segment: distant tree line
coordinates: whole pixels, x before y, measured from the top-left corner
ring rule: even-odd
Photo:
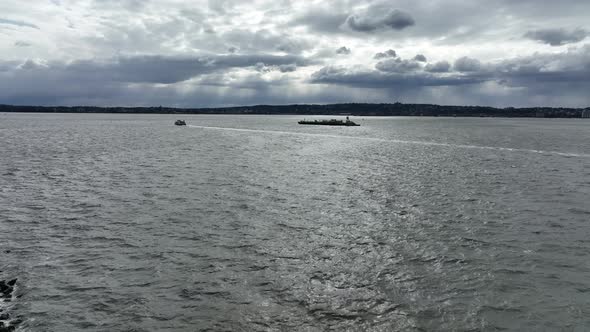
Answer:
[[[59,106],[28,106],[0,105],[0,112],[28,112],[51,113],[124,113],[131,114],[135,113],[160,114],[258,114],[327,115],[380,116],[414,116],[477,117],[533,117],[556,118],[581,118],[590,112],[590,108],[563,108],[541,107],[517,108],[512,107],[504,108],[499,108],[480,106],[445,106],[430,104],[413,104],[391,103],[372,104],[364,103],[345,103],[339,104],[316,105],[312,104],[277,105],[265,105],[230,107],[208,108],[182,108],[160,107],[110,107],[76,106],[71,107]]]

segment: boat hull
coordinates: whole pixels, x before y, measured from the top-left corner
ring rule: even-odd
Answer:
[[[299,121],[298,124],[305,125],[314,125],[335,126],[361,126],[351,121],[342,121],[338,120],[332,121],[334,120],[320,121],[316,121]]]

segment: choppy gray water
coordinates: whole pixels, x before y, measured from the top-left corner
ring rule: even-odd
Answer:
[[[585,331],[590,329],[590,121],[577,120],[458,118],[360,118],[361,128],[298,126],[294,116],[177,116],[193,126],[173,127],[174,115],[0,114],[0,279],[19,278],[13,301],[0,303],[0,310],[23,319],[18,328],[27,331],[240,331],[321,331],[546,330]]]

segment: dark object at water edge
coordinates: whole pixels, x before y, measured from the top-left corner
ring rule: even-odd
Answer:
[[[360,124],[357,124],[352,121],[351,122],[347,116],[346,121],[334,119],[326,120],[317,120],[309,121],[303,120],[298,122],[299,124],[308,125],[319,125],[340,126],[360,126]]]
[[[176,120],[175,123],[175,125],[180,126],[186,126],[186,122],[183,120]]]
[[[15,331],[17,326],[21,324],[23,320],[21,316],[17,316],[16,319],[12,319],[11,314],[7,312],[9,309],[2,308],[4,309],[0,309],[0,332],[10,332]],[[0,298],[5,302],[12,302],[13,297],[14,289],[19,279],[15,278],[8,281],[4,280],[0,280]]]

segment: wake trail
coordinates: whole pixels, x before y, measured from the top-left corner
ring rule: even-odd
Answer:
[[[541,154],[583,158],[590,158],[590,154],[586,154],[565,152],[541,150],[503,147],[484,146],[446,143],[422,141],[388,139],[368,137],[322,134],[295,132],[268,130],[248,129],[210,126],[204,126],[188,125],[187,127],[206,129],[230,131],[243,132],[266,133],[282,135],[303,136],[329,138],[348,139],[372,141],[379,142],[386,142],[404,144],[410,144],[428,146],[435,146],[457,148],[486,150],[501,151],[520,152]]]

